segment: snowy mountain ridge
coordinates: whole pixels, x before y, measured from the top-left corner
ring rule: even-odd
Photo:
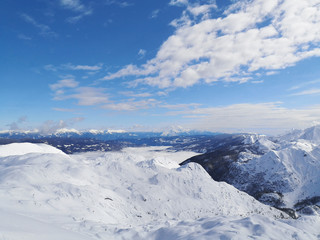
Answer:
[[[272,138],[261,135],[251,134],[240,136],[244,140],[235,142],[226,147],[218,148],[211,152],[191,158],[184,163],[196,162],[201,164],[216,181],[224,181],[234,186],[238,189],[246,192],[263,202],[267,204],[281,208],[291,208],[296,210],[300,210],[306,206],[320,203],[320,126],[315,126],[306,130],[296,131],[276,138]],[[307,204],[301,205],[302,201]]]
[[[56,130],[52,132],[44,132],[37,129],[33,130],[4,130],[0,131],[0,137],[19,138],[17,139],[26,138],[32,138],[55,137],[88,137],[86,136],[92,137],[101,136],[105,135],[111,137],[110,135],[115,135],[119,138],[135,137],[139,138],[144,137],[179,136],[187,135],[214,135],[217,133],[198,131],[184,129],[178,126],[179,127],[171,127],[166,130],[162,131],[153,131],[147,132],[143,131],[137,132],[132,132],[120,129],[116,129],[96,130],[98,129],[83,130],[81,131],[76,129],[70,128],[61,128]]]
[[[300,138],[288,140],[279,138],[275,139],[256,134],[239,134],[235,135],[218,136],[211,141],[206,138],[198,142],[197,150],[204,143],[217,143],[211,152],[204,154],[182,151],[182,149],[193,149],[187,145],[197,143],[183,140],[180,151],[165,146],[136,148],[125,148],[120,151],[106,152],[91,152],[68,155],[53,147],[43,144],[17,143],[0,146],[0,236],[4,239],[16,240],[81,239],[164,239],[168,240],[183,239],[320,239],[320,213],[318,207],[320,148],[314,139],[318,134],[309,135],[311,139]],[[291,207],[299,211],[300,217],[294,221],[286,213],[260,202],[279,207]],[[234,186],[213,180],[217,175],[221,179],[225,178]],[[189,157],[188,164],[178,165]],[[192,163],[192,159],[203,165]],[[303,204],[311,199],[311,204]],[[307,136],[303,132],[298,136]]]
[[[101,153],[95,152],[81,154],[67,155],[52,147],[35,144],[15,144],[14,148],[4,145],[0,147],[0,152],[8,152],[0,157],[0,216],[7,216],[24,221],[18,216],[24,216],[61,229],[59,232],[67,231],[80,234],[89,239],[156,239],[151,237],[159,234],[159,226],[165,227],[163,231],[171,231],[171,226],[175,226],[178,222],[217,217],[239,219],[257,215],[270,219],[289,218],[285,213],[260,203],[250,196],[225,183],[216,183],[200,165],[192,163],[180,167],[178,163],[194,153],[182,152],[167,152],[165,147],[149,148],[131,148],[118,152]],[[5,228],[6,224],[0,222],[0,231],[13,239],[14,234]],[[24,155],[11,154],[8,149],[16,149],[20,153],[24,151]]]
[[[160,136],[175,136],[183,134],[187,135],[191,133],[203,133],[203,131],[198,131],[187,129],[177,125],[167,127],[161,130],[153,131],[133,131],[131,132],[126,130],[120,129],[95,129],[83,130],[79,130],[72,128],[61,128],[54,130],[53,129],[47,130],[48,129],[43,130],[39,129],[27,130],[18,129],[14,130],[0,130],[0,135],[3,134],[7,134],[12,136],[15,135],[19,135],[38,134],[44,136],[56,135],[58,136],[62,134],[72,134],[81,135],[89,133],[94,134],[112,134],[117,133],[115,134],[134,133],[141,133],[139,134],[146,133],[155,133]],[[205,132],[206,134],[211,133],[209,132]]]
[[[296,141],[300,139],[301,140],[306,140],[312,143],[320,145],[320,125],[316,125],[316,126],[311,127],[303,130],[295,129],[289,132],[288,133],[277,137],[276,139],[280,141]]]

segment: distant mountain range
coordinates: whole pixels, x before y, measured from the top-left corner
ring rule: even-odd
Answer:
[[[220,133],[189,131],[183,131],[179,127],[178,130],[171,129],[165,132],[127,132],[123,130],[98,130],[80,131],[73,129],[58,129],[55,133],[45,134],[38,131],[13,131],[9,130],[0,132],[0,145],[9,143],[18,142],[47,143],[67,153],[94,151],[110,151],[119,150],[124,147],[147,146],[177,146],[178,149],[182,150],[183,148],[198,152],[206,152],[206,148],[202,146],[212,145],[212,140]]]
[[[320,212],[320,126],[315,126],[304,130],[296,130],[278,137],[269,137],[262,135],[250,133],[242,134],[223,134],[204,132],[179,131],[159,132],[127,132],[120,130],[109,130],[103,131],[93,130],[81,132],[75,130],[61,129],[53,134],[41,134],[37,132],[24,132],[14,131],[0,132],[0,144],[15,142],[22,142],[45,143],[56,147],[66,153],[70,153],[94,151],[118,151],[126,147],[157,146],[168,146],[170,151],[193,151],[201,154],[186,160],[181,165],[192,162],[199,163],[210,175],[216,181],[229,183],[238,189],[247,193],[264,203],[285,210],[293,216],[298,212]]]
[[[89,138],[93,139],[106,141],[107,140],[132,139],[136,139],[156,137],[184,136],[203,135],[207,136],[211,136],[219,134],[214,132],[203,131],[185,130],[181,128],[171,128],[168,130],[161,132],[128,132],[124,130],[97,130],[79,131],[75,129],[69,129],[63,128],[51,133],[44,133],[40,131],[36,130],[31,131],[17,130],[8,130],[0,131],[0,138],[19,139],[23,139],[27,138],[32,139],[53,138],[57,137],[64,138]]]

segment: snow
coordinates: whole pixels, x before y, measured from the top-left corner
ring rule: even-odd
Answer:
[[[71,155],[67,155],[52,147],[41,144],[20,143],[0,146],[0,233],[0,239],[10,240],[31,239],[158,239],[246,239],[250,238],[269,239],[316,239],[320,237],[318,227],[320,223],[319,216],[306,217],[296,220],[290,220],[287,215],[275,209],[260,203],[250,196],[225,183],[215,182],[199,164],[191,163],[180,167],[178,163],[195,154],[191,152],[170,152],[166,147],[128,148],[120,152],[91,152]]]
[[[317,229],[320,223],[319,218],[313,218],[301,219],[293,221],[281,221],[272,219],[258,215],[254,215],[245,218],[233,217],[225,217],[205,218],[194,221],[183,221],[174,226],[163,227],[148,235],[145,239],[156,240],[164,239],[168,240],[183,239],[199,239],[203,240],[222,239],[241,239],[245,240],[250,239],[263,239],[267,240],[272,239],[276,240],[279,239],[284,239],[288,240],[293,239],[319,239],[319,231]]]
[[[115,130],[108,130],[105,132],[111,134],[116,133],[126,133],[127,131],[119,129],[120,130],[113,129]]]
[[[176,136],[180,133],[186,132],[184,133],[186,133],[190,131],[190,130],[182,128],[184,127],[178,126],[171,126],[171,127],[167,129],[162,132],[161,136]]]
[[[282,136],[279,136],[278,139],[284,141],[295,141],[299,139],[303,139],[315,144],[320,144],[320,125],[316,125],[316,126],[311,127],[304,130],[298,130],[296,129]]]
[[[17,155],[22,155],[30,153],[56,153],[63,154],[63,152],[55,148],[45,144],[41,144],[23,143],[11,143],[13,144],[1,145],[0,146],[0,157],[12,156]]]
[[[36,220],[27,216],[17,214],[0,209],[0,214],[1,218],[0,223],[0,239],[7,240],[13,240],[17,239],[22,240],[37,240],[35,239],[44,240],[55,240],[59,239],[78,240],[87,240],[92,239],[87,236],[74,232],[63,229],[50,223],[47,223],[43,221]]]
[[[124,152],[128,154],[134,153],[136,155],[142,156],[146,158],[152,158],[156,161],[158,165],[163,165],[164,167],[171,168],[175,167],[175,168],[179,167],[179,163],[180,163],[187,159],[200,154],[194,152],[188,151],[178,152],[173,150],[169,151],[170,147],[166,146],[158,146],[156,147],[138,147],[140,148],[129,147],[122,150]]]
[[[18,134],[34,134],[39,133],[39,130],[37,129],[33,129],[35,130],[0,130],[0,134],[7,134],[11,135]]]
[[[263,137],[253,142],[255,147],[265,154],[259,155],[248,152],[243,152],[239,154],[239,158],[235,165],[241,172],[243,179],[239,175],[238,182],[234,184],[237,188],[243,190],[247,187],[246,183],[252,183],[259,182],[263,188],[273,192],[279,192],[283,194],[283,207],[292,208],[300,201],[313,197],[320,196],[320,146],[316,143],[320,138],[318,134],[319,128],[315,127],[304,131],[299,131],[300,135],[296,136],[297,131],[292,134],[286,134],[277,144]],[[294,134],[298,139],[288,138],[288,135],[293,136]]]
[[[244,138],[243,143],[244,144],[252,144],[256,142],[261,136],[262,136],[264,135],[253,134],[249,134],[247,135],[243,135]]]
[[[105,132],[102,130],[90,129],[88,132],[92,134],[97,134],[95,135],[99,134],[103,134]]]
[[[303,139],[308,140],[314,143],[319,144],[320,144],[320,126],[318,125],[313,127],[312,127],[305,130],[304,131],[302,135],[301,134],[300,139]]]
[[[56,130],[55,134],[59,134],[74,133],[80,135],[81,133],[81,132],[75,129],[72,129],[63,128]]]

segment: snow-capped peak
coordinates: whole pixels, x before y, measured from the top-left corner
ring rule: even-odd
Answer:
[[[277,138],[280,140],[283,141],[296,141],[299,139],[303,139],[311,142],[316,144],[320,144],[320,125],[316,125],[309,128],[302,130],[294,129],[291,131]]]
[[[253,133],[254,134],[245,134],[244,137],[243,144],[249,145],[250,144],[254,144],[257,140],[261,138],[262,135],[257,134]]]
[[[102,130],[91,129],[87,131],[89,132],[89,133],[97,135],[98,134],[102,134],[105,132]]]
[[[75,129],[72,129],[62,128],[57,130],[56,130],[55,134],[61,134],[72,133],[79,134],[80,136],[81,132]]]
[[[183,127],[179,126],[171,126],[171,127],[164,131],[163,132],[161,135],[162,136],[175,136],[181,133],[188,132],[191,130],[185,129]]]
[[[22,143],[10,143],[12,144],[2,145],[0,147],[0,157],[14,156],[18,155],[22,155],[30,153],[46,153],[44,154],[53,153],[64,154],[61,150],[45,144]]]
[[[111,134],[116,133],[126,133],[126,131],[124,130],[108,130],[105,132]]]
[[[6,134],[10,135],[15,134],[35,134],[39,133],[39,130],[38,129],[30,130],[22,130],[18,129],[20,130],[2,130],[1,129],[0,134]]]
[[[320,125],[316,125],[318,126],[315,126],[308,128],[304,130],[300,137],[300,139],[304,139],[312,142],[315,143],[319,144],[320,142]]]

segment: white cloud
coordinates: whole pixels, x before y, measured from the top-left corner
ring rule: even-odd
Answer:
[[[106,103],[110,103],[108,94],[104,91],[107,90],[103,88],[87,87],[79,87],[75,89],[74,88],[74,93],[65,95],[61,95],[54,99],[56,100],[60,100],[73,99],[77,100],[77,104],[81,106],[91,106],[104,104]]]
[[[52,90],[58,90],[64,88],[74,88],[78,86],[79,84],[80,83],[74,80],[75,79],[69,78],[71,79],[67,79],[59,80],[57,83],[49,85]]]
[[[169,4],[172,5],[179,5],[177,6],[182,5],[187,5],[188,4],[188,0],[171,0]]]
[[[32,40],[32,38],[23,34],[19,34],[18,37],[19,39],[26,40]]]
[[[55,66],[51,64],[48,64],[44,66],[44,69],[48,71],[55,71],[53,72],[57,71],[57,67],[55,67]]]
[[[269,71],[265,73],[267,74],[265,75],[269,76],[274,75],[278,73],[277,71]]]
[[[93,66],[87,65],[77,65],[67,64],[63,66],[66,68],[72,70],[79,70],[96,71],[101,70],[102,66],[102,64],[94,65]]]
[[[22,123],[23,125],[26,121],[27,123],[27,116],[20,116],[18,120],[13,122],[9,124],[6,125],[11,129],[9,130],[19,130]]]
[[[208,18],[209,17],[208,15],[211,10],[217,8],[217,6],[214,2],[210,1],[213,3],[200,5],[198,4],[192,6],[189,5],[187,9],[191,14],[195,16],[204,15],[204,18]]]
[[[118,6],[123,8],[131,6],[135,5],[134,4],[127,1],[111,0],[105,0],[105,4],[108,5],[118,5]]]
[[[320,55],[320,6],[318,1],[312,0],[301,1],[297,0],[268,0],[240,1],[226,11],[224,16],[215,19],[210,16],[210,12],[215,6],[214,2],[198,5],[185,0],[173,0],[170,5],[186,5],[186,12],[178,22],[176,32],[163,43],[155,58],[148,61],[143,66],[128,65],[117,72],[107,75],[103,80],[107,80],[129,76],[137,76],[136,84],[146,84],[162,88],[175,87],[187,87],[202,82],[209,83],[215,81],[246,81],[260,70],[270,72],[292,66],[304,59]]]
[[[67,75],[65,79],[60,80],[54,84],[49,85],[50,89],[54,92],[54,100],[59,101],[71,99],[75,99],[78,105],[85,106],[90,106],[104,104],[109,103],[109,97],[107,93],[105,88],[91,87],[80,87],[78,81],[76,81],[72,75]],[[87,66],[80,66],[80,69],[89,67],[91,70],[91,67]],[[55,111],[63,111],[65,110],[56,108]]]
[[[84,17],[88,15],[91,15],[92,12],[86,12],[81,14],[80,14],[76,16],[70,17],[67,18],[66,21],[73,24],[78,22],[79,21]]]
[[[158,16],[160,12],[160,11],[161,10],[157,9],[153,11],[152,12],[150,18],[154,18],[153,19],[158,17]]]
[[[227,106],[206,108],[197,108],[189,110],[173,111],[166,113],[169,115],[181,115],[187,118],[193,118],[191,123],[185,125],[187,127],[193,129],[214,131],[231,132],[246,132],[251,131],[263,133],[279,133],[279,131],[285,131],[294,128],[304,128],[320,122],[320,106],[312,106],[308,108],[300,109],[296,109],[281,107],[281,103],[274,103],[247,104],[236,104]]]
[[[316,89],[312,89],[306,90],[296,93],[291,94],[291,96],[295,96],[310,95],[319,95],[320,93],[320,89],[318,88]]]
[[[21,14],[22,19],[26,22],[29,23],[35,27],[40,30],[39,34],[46,37],[54,37],[54,38],[58,37],[58,34],[51,30],[51,29],[48,25],[42,24],[38,22],[32,17],[26,14]]]
[[[60,4],[63,8],[71,10],[71,11],[79,13],[78,15],[71,17],[67,18],[67,21],[70,23],[75,23],[77,22],[84,17],[92,14],[93,12],[94,11],[90,8],[81,3],[81,1],[79,0],[60,0]]]
[[[48,71],[66,70],[78,70],[89,71],[89,75],[91,71],[92,72],[95,72],[101,70],[103,66],[103,64],[91,65],[76,65],[69,63],[65,64],[61,64],[60,66],[55,66],[52,64],[48,64],[44,66],[44,69]]]
[[[175,27],[181,27],[185,25],[190,25],[196,20],[200,18],[202,20],[209,19],[213,10],[217,9],[216,1],[214,0],[204,0],[200,2],[202,3],[196,1],[182,0],[172,0],[168,5],[184,7],[186,8],[183,12],[181,17],[172,21],[170,24],[171,25]]]
[[[60,4],[64,7],[73,11],[79,12],[83,12],[86,11],[86,7],[78,0],[60,0]]]
[[[134,111],[142,109],[147,109],[153,107],[154,107],[161,102],[154,99],[146,99],[148,100],[143,100],[139,101],[129,100],[125,102],[107,104],[101,107],[104,109],[119,111]]]
[[[160,105],[160,107],[172,110],[183,109],[188,109],[198,107],[202,104],[192,103],[188,103],[190,104],[166,104]]]
[[[146,54],[146,50],[144,49],[140,49],[138,52],[138,56],[141,58],[143,58]]]
[[[74,109],[59,108],[53,108],[53,110],[61,112],[74,112]]]
[[[147,92],[141,93],[137,93],[130,91],[122,91],[124,92],[120,92],[120,94],[130,97],[148,97],[152,96],[152,94]]]
[[[48,134],[49,133],[53,133],[59,129],[70,127],[79,122],[83,121],[85,119],[82,117],[77,117],[73,118],[65,120],[54,121],[52,120],[48,120],[41,124],[42,125],[38,128],[40,132]]]
[[[127,65],[126,67],[122,69],[117,72],[104,77],[102,80],[111,80],[117,78],[133,75],[140,75],[141,73],[141,68],[140,70],[137,66],[131,65]]]
[[[167,96],[168,94],[168,92],[160,91],[156,93],[156,95],[161,96]]]
[[[256,81],[251,81],[251,83],[258,84],[265,82],[262,80],[258,80]]]
[[[294,86],[287,90],[290,91],[291,91],[303,88],[303,87],[316,84],[319,83],[320,83],[320,82],[319,78],[318,80],[314,80],[301,83],[302,84],[296,85]]]

